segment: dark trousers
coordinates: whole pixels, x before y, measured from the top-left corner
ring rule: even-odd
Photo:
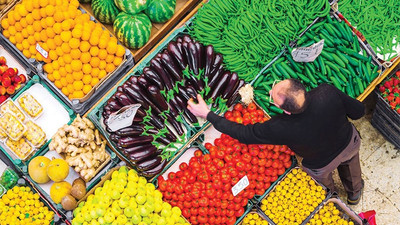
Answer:
[[[359,151],[361,142],[359,133],[352,124],[353,129],[353,133],[350,142],[346,148],[333,160],[329,164],[322,168],[316,169],[309,169],[303,166],[303,170],[306,172],[316,180],[324,185],[332,191],[336,191],[333,180],[332,176],[332,172],[337,168],[342,183],[349,198],[353,197],[355,195],[361,191],[362,185],[361,170],[359,156]]]

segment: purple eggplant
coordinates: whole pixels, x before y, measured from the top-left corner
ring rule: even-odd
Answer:
[[[182,136],[180,135],[183,135],[184,132],[181,126],[181,124],[176,121],[174,117],[173,119],[168,113],[167,116],[167,120],[174,128],[178,134],[178,135]]]
[[[111,134],[110,137],[110,138],[113,142],[118,143],[118,141],[121,137],[119,135],[115,134]]]
[[[223,69],[222,63],[223,61],[223,56],[219,53],[215,55],[214,62],[213,62],[209,72],[208,75],[210,80],[210,75],[211,77],[215,74],[220,70]]]
[[[193,42],[193,41],[189,35],[184,35],[183,37],[183,41],[189,42]]]
[[[155,146],[151,145],[151,146],[147,148],[143,148],[143,149],[130,152],[129,157],[130,160],[135,163],[137,162],[145,159],[152,156],[153,155],[157,152],[157,148]]]
[[[210,97],[215,101],[215,100],[217,97],[217,96],[221,95],[221,94],[226,86],[229,80],[230,75],[228,71],[227,73],[224,73],[224,74],[220,80],[212,87],[211,88],[211,93]]]
[[[179,115],[180,111],[176,106],[177,106],[177,103],[175,99],[173,98],[171,98],[168,104],[169,104],[169,108],[172,115],[176,117],[177,116]]]
[[[178,95],[176,95],[175,98],[177,102],[181,107],[182,108],[184,113],[189,120],[192,124],[197,123],[198,123],[198,121],[196,117],[197,116],[195,116],[187,109],[187,105],[182,98]]]
[[[199,74],[200,53],[197,50],[196,46],[194,42],[190,42],[188,45],[189,55],[190,53],[189,61],[191,62],[193,71],[194,74],[197,75]]]
[[[173,87],[172,82],[164,69],[160,61],[156,59],[153,58],[151,61],[151,68],[159,75],[161,79],[164,83],[168,90],[172,89]]]
[[[113,111],[110,111],[108,106],[106,106],[103,108],[102,117],[105,119],[107,119],[112,112]]]
[[[176,40],[177,43],[182,43],[183,41],[182,37],[178,37]]]
[[[145,177],[152,177],[158,174],[163,170],[167,163],[167,160],[165,159],[161,161],[159,165],[151,169],[146,171],[142,171],[140,174]]]
[[[181,70],[184,70],[186,68],[187,64],[186,58],[184,56],[180,48],[178,47],[176,42],[171,41],[168,45],[167,50],[168,48],[168,51],[171,55],[175,59],[179,66]]]
[[[159,76],[155,71],[148,67],[145,67],[143,70],[143,74],[149,82],[150,82],[154,85],[155,85],[161,90],[163,90],[165,87],[162,82],[160,77]]]
[[[233,72],[227,85],[224,91],[223,90],[222,98],[224,99],[228,99],[233,93],[239,83],[239,79],[237,73],[235,72]]]
[[[229,98],[227,102],[227,105],[230,106],[235,102],[236,98],[238,98],[239,94],[239,90],[244,84],[245,83],[243,79],[240,79],[236,88],[233,92],[234,93],[230,96],[228,96]]]
[[[187,60],[188,66],[191,71],[193,71],[193,59],[194,55],[193,57],[191,53],[189,50],[189,42],[184,41],[182,44],[182,47],[184,56]]]
[[[205,50],[205,72],[204,74],[207,78],[211,71],[214,60],[215,55],[213,46],[212,45],[208,45]]]
[[[132,87],[136,92],[140,93],[141,97],[156,113],[161,114],[163,110],[162,110],[151,101],[148,96],[147,91],[143,91],[141,87],[139,85],[135,84],[133,84]]]
[[[118,140],[118,145],[123,148],[130,147],[132,147],[136,145],[152,142],[153,141],[153,137],[151,136],[126,136],[128,137],[123,137]]]
[[[189,77],[191,78],[186,79],[185,84],[193,87],[196,91],[196,92],[200,92],[201,91],[200,86],[197,81],[194,77]]]
[[[173,77],[175,81],[179,81],[182,80],[182,71],[178,66],[174,59],[172,58],[168,52],[169,51],[164,51],[161,57],[161,61],[165,68],[168,70],[169,74]]]
[[[160,164],[162,160],[162,157],[158,155],[157,156],[149,157],[143,160],[137,162],[136,164],[136,168],[140,171],[146,171],[154,168]]]
[[[154,103],[161,109],[164,111],[168,110],[168,106],[164,98],[161,94],[159,89],[155,86],[152,85],[148,87],[147,90],[150,95],[149,96]]]
[[[109,106],[111,110],[116,111],[120,109],[121,107],[122,109],[122,106],[115,97],[115,95],[113,95],[107,102],[107,106]]]
[[[190,98],[197,99],[197,92],[193,86],[187,86],[186,88],[186,92]]]
[[[194,42],[196,47],[197,53],[199,57],[198,58],[198,64],[200,69],[203,69],[205,66],[205,59],[204,46],[198,42],[196,42],[198,41]]]
[[[125,87],[125,92],[132,98],[136,100],[141,106],[142,107],[146,110],[147,110],[149,109],[149,105],[142,96],[139,92],[132,87],[127,87],[126,89]]]
[[[120,129],[115,132],[116,134],[122,137],[131,136],[137,136],[142,134],[144,130],[143,127],[144,126],[136,125],[131,125],[131,126]]]
[[[138,81],[138,77],[136,76],[131,76],[129,80],[128,81],[132,84],[136,84]]]
[[[139,75],[138,82],[138,83],[144,90],[147,89],[148,86],[150,85],[148,81],[144,76],[143,73],[140,77]]]
[[[212,91],[213,89],[218,83],[222,78],[223,77],[226,75],[229,77],[230,77],[230,73],[231,72],[227,71],[223,73],[221,72],[220,72],[214,75],[208,83],[208,85],[211,89]]]
[[[127,148],[126,148],[123,150],[126,155],[128,155],[133,152],[139,151],[143,151],[152,147],[154,145],[150,144],[147,144],[143,145],[138,145],[133,147]]]
[[[123,92],[119,92],[119,91],[115,93],[115,96],[118,101],[123,105],[126,106],[126,105],[130,105],[136,103],[136,101],[135,101],[126,94]]]
[[[160,137],[156,139],[156,141],[161,143],[165,145],[166,146],[172,142],[166,137]]]
[[[178,87],[179,93],[187,102],[189,100],[190,98],[190,97],[187,93],[184,87],[180,86]]]

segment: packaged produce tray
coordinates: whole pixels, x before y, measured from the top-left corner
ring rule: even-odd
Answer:
[[[263,207],[268,203],[267,199],[273,192],[274,194],[272,195],[275,195],[275,190],[276,190],[278,186],[281,188],[279,185],[283,182],[285,182],[285,179],[288,178],[288,175],[293,176],[293,175],[292,171],[297,170],[300,174],[300,172],[304,172],[305,173],[300,167],[294,167],[271,189],[265,196],[263,196],[262,200],[258,203],[259,211],[268,222],[273,225],[277,224],[269,217],[266,214],[263,210]],[[304,224],[304,220],[305,221],[317,210],[319,206],[325,202],[331,197],[332,193],[330,193],[330,190],[321,184],[319,183],[310,176],[308,174],[305,176],[309,177],[307,181],[307,182],[312,181],[316,187],[321,187],[321,189],[325,191],[325,195],[326,196],[321,196],[320,201],[319,204],[317,201],[316,204],[318,206],[311,206],[309,207],[313,207],[313,211],[309,214],[302,220],[301,224]],[[282,217],[283,221],[285,221],[285,218]],[[294,199],[298,199],[298,196],[294,198]],[[274,199],[279,199],[274,196]],[[307,196],[307,194],[304,194],[304,196]],[[264,204],[263,201],[267,201]],[[299,194],[303,194],[304,193],[297,193]],[[264,210],[268,210],[267,208]],[[296,222],[300,223],[299,221]],[[321,199],[323,197],[325,198]]]
[[[128,49],[132,52],[133,58],[135,63],[138,63],[154,46],[158,44],[161,39],[171,30],[173,29],[175,25],[179,23],[179,21],[197,5],[202,4],[209,0],[177,0],[176,3],[174,15],[165,23],[154,23],[153,22],[149,41],[142,47],[138,49]],[[81,3],[82,7],[92,14],[93,14],[91,4],[87,3]],[[104,25],[111,33],[115,34],[113,28],[112,24],[110,25]]]
[[[54,82],[49,79],[45,69],[47,64],[50,64],[55,60],[45,59],[50,61],[50,63],[39,62],[35,60],[29,60],[38,71],[45,71],[38,74],[48,85],[52,90],[55,93],[71,108],[77,113],[83,114],[95,104],[101,96],[101,94],[108,90],[108,88],[113,86],[118,79],[124,74],[131,69],[134,64],[131,52],[125,49],[125,53],[121,62],[115,69],[108,73],[103,77],[94,85],[92,87],[89,92],[85,94],[80,98],[71,99],[62,92],[61,89],[57,88]],[[50,55],[38,42],[36,47],[38,52],[44,57],[43,55]],[[8,13],[1,17],[2,20],[7,17],[9,12],[13,10],[15,9],[16,5],[21,4],[22,0],[19,0],[9,11]],[[98,22],[94,17],[89,14],[90,20],[97,24]],[[88,14],[84,9],[80,7],[79,10],[81,10],[83,14]],[[103,30],[107,29],[103,26],[101,26]],[[110,32],[110,37],[113,37],[111,33]],[[5,28],[1,28],[2,32]],[[19,51],[16,47],[15,49]]]
[[[315,220],[317,215],[320,216],[319,214],[321,210],[322,209],[323,209],[329,205],[333,204],[337,211],[332,214],[333,212],[329,211],[325,211],[331,213],[331,215],[335,215],[340,217],[342,219],[349,222],[353,222],[354,225],[360,225],[364,224],[361,217],[356,213],[342,201],[337,197],[334,197],[330,198],[322,204],[318,206],[317,210],[313,212],[313,214],[302,223],[305,224],[314,224],[309,222],[311,222],[311,220]],[[335,220],[330,222],[335,223]],[[328,221],[325,222],[329,223]]]
[[[32,151],[31,154],[27,154],[25,158],[21,158],[15,155],[3,142],[0,147],[7,156],[16,166],[22,170],[27,167],[27,161],[33,156],[39,155],[41,151],[45,149],[54,133],[62,126],[67,123],[71,123],[75,116],[73,111],[67,107],[65,103],[61,101],[39,77],[36,75],[16,94],[8,101],[14,101],[14,103],[26,118],[25,121],[31,121],[37,124],[43,131],[46,135],[46,142],[40,147],[32,147]],[[23,94],[30,94],[36,99],[43,108],[42,115],[36,118],[30,118],[30,116],[25,113],[19,105],[18,100]]]

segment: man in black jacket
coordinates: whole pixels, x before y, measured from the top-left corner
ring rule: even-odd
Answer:
[[[194,115],[206,118],[213,124],[216,129],[246,144],[263,144],[286,145],[292,149],[296,154],[303,158],[302,164],[303,170],[330,189],[335,190],[334,183],[332,177],[332,173],[337,167],[340,178],[348,196],[348,204],[357,204],[360,200],[364,183],[361,177],[361,171],[359,158],[360,136],[353,124],[349,122],[348,117],[354,120],[361,118],[364,114],[364,104],[348,96],[332,85],[322,84],[307,93],[301,82],[295,79],[288,79],[278,83],[271,88],[270,95],[275,105],[284,110],[285,114],[272,117],[269,121],[263,123],[251,125],[244,125],[229,121],[210,111],[201,96],[197,95],[198,105],[191,100],[188,103],[188,108]]]

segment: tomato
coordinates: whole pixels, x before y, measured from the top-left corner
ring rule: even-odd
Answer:
[[[190,219],[189,218],[191,224],[196,224],[194,225],[199,224],[198,220],[196,216],[191,216]]]
[[[206,216],[207,215],[199,215],[197,219],[199,220],[197,221],[201,224],[203,224],[207,223],[208,219]]]
[[[172,180],[176,178],[176,174],[174,172],[170,172],[168,175],[168,179]]]
[[[252,159],[251,155],[247,153],[245,153],[244,155],[243,153],[242,160],[246,163],[250,163]]]
[[[215,194],[215,190],[213,189],[207,189],[206,192],[206,196],[211,199],[213,198]]]
[[[223,184],[222,183],[219,179],[215,179],[214,181],[213,179],[213,187],[216,189],[220,189]]]
[[[220,138],[216,138],[214,141],[214,145],[216,146],[220,146],[222,142],[222,139]]]
[[[190,213],[190,209],[188,209],[189,207],[184,206],[186,207],[182,209],[182,215],[186,218],[190,218],[191,214]]]
[[[204,145],[207,150],[211,150],[209,149],[213,146],[212,145],[211,143],[207,143]]]
[[[247,106],[247,110],[250,112],[256,111],[257,109],[257,105],[256,107],[255,103],[251,102],[253,103],[251,103]]]
[[[271,183],[269,182],[265,182],[264,185],[264,189],[267,190],[271,185]]]
[[[225,113],[224,117],[227,119],[233,117],[233,113],[230,111],[229,111]]]
[[[217,154],[216,157],[220,159],[223,159],[225,156],[225,152],[223,150],[219,150],[218,152],[217,150]]]
[[[228,202],[227,200],[221,200],[221,204],[220,208],[222,209],[226,209],[227,208],[229,203]]]
[[[201,150],[197,150],[194,152],[194,156],[198,158],[202,156],[203,154]]]
[[[264,117],[264,112],[262,110],[258,109],[257,108],[256,112],[258,116],[263,117]]]
[[[215,216],[209,216],[208,219],[209,224],[216,224],[216,221],[215,223],[216,219]]]
[[[196,207],[193,206],[195,205],[191,205],[194,207],[190,209],[192,210],[190,211],[192,215],[196,215],[194,216],[198,215],[198,207],[197,209],[198,205],[198,203]]]
[[[235,117],[234,121],[237,123],[242,124],[243,123],[243,119],[242,118],[238,116],[239,117]]]
[[[234,225],[236,222],[236,217],[234,216],[235,212],[232,210],[233,215],[231,217],[229,213],[228,215],[228,219],[224,222],[228,225]]]

